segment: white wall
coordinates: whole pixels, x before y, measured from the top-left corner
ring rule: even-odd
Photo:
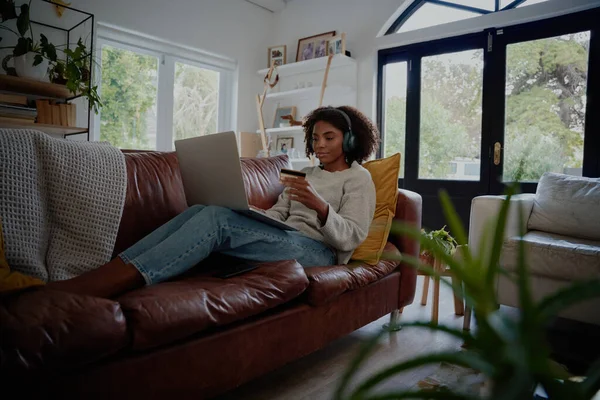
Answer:
[[[286,9],[275,14],[275,28],[272,34],[264,44],[265,48],[273,45],[282,44],[287,45],[288,57],[288,62],[295,62],[297,43],[299,38],[310,36],[320,33],[335,30],[339,33],[347,32],[347,50],[351,51],[352,57],[356,59],[358,64],[358,108],[370,115],[374,115],[373,100],[372,94],[374,86],[373,77],[376,70],[376,63],[375,38],[383,25],[405,0],[295,0],[288,3]]]
[[[551,0],[547,2],[435,27],[381,37],[377,37],[386,23],[396,17],[412,0],[295,0],[288,3],[286,9],[275,14],[275,28],[263,47],[285,43],[288,47],[288,62],[295,61],[297,39],[332,30],[347,33],[347,46],[358,63],[358,107],[374,119],[376,110],[375,98],[376,94],[377,51],[381,48],[394,47],[410,43],[435,39],[479,31],[492,26],[499,27],[509,25],[514,22],[526,22],[531,20],[563,14],[569,10],[578,11],[600,5],[600,0]]]
[[[181,0],[175,1],[153,0],[72,0],[73,7],[95,14],[95,20],[157,37],[181,45],[189,46],[237,60],[239,73],[236,102],[234,110],[237,114],[237,131],[256,129],[257,121],[254,97],[262,88],[262,83],[255,70],[265,67],[267,50],[260,45],[265,43],[274,23],[274,18],[272,13],[247,2],[239,0]]]

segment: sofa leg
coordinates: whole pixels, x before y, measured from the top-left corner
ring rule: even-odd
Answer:
[[[463,330],[468,331],[470,331],[471,320],[472,316],[472,309],[470,306],[466,305],[465,306],[464,317],[463,326]]]
[[[398,310],[394,310],[390,315],[390,322],[383,325],[383,330],[390,332],[395,332],[401,330],[402,328],[399,321],[400,317],[400,314],[402,309]]]

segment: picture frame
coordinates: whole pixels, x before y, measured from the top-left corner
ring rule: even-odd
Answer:
[[[316,58],[328,56],[327,55],[328,40],[336,36],[336,31],[331,31],[299,39],[297,48],[296,61],[304,61]]]
[[[268,48],[268,69],[271,65],[280,66],[286,64],[287,60],[287,45],[279,45],[277,46],[273,46]]]
[[[289,121],[283,119],[280,117],[287,115],[292,115],[295,119],[296,115],[296,107],[294,106],[290,106],[286,107],[278,107],[276,110],[274,119],[273,124],[273,128],[279,128],[282,122],[286,125],[284,126],[289,126]]]
[[[332,38],[328,40],[327,47],[327,54],[330,55],[342,54],[345,55],[346,53],[346,33],[341,33],[341,34]]]
[[[288,154],[289,150],[293,148],[294,142],[294,138],[292,137],[277,137],[275,150],[280,153],[283,154]]]

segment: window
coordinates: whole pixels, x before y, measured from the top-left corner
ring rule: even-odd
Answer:
[[[108,28],[100,29],[98,45],[100,95],[104,105],[95,119],[93,128],[95,140],[107,141],[119,148],[130,149],[172,151],[176,140],[233,129],[231,107],[233,95],[233,72],[236,63],[188,48],[182,48],[162,42],[158,39],[139,36]]]
[[[390,28],[386,34],[399,33],[425,28],[475,17],[494,12],[502,11],[518,7],[526,6],[543,2],[549,0],[502,0],[498,3],[494,0],[416,0],[411,3]]]
[[[156,149],[156,115],[158,76],[158,57],[143,54],[107,45],[102,47],[101,97],[103,104],[100,116],[100,141],[107,141],[120,148],[147,150]]]
[[[179,62],[175,62],[174,102],[173,107],[173,140],[183,139],[217,132],[219,88],[219,72]]]

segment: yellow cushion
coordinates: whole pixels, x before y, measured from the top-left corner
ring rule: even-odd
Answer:
[[[3,236],[2,229],[2,222],[0,218],[0,294],[3,293],[11,292],[33,286],[44,285],[44,282],[38,279],[16,272],[12,272],[5,257]]]
[[[382,159],[373,160],[362,164],[370,173],[376,189],[376,211],[366,239],[354,252],[351,258],[353,260],[359,260],[368,264],[373,265],[377,264],[380,258],[387,241],[395,213],[396,208],[401,155],[397,153],[389,157]]]

